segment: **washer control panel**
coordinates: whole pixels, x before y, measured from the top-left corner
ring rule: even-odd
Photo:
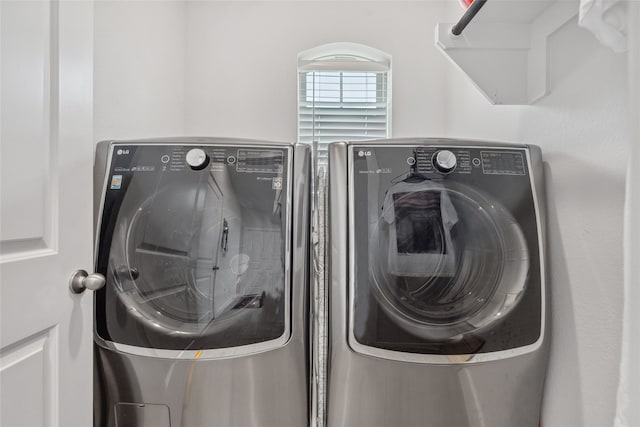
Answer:
[[[251,173],[282,174],[285,160],[285,149],[266,147],[245,148],[229,146],[207,146],[197,147],[181,145],[171,146],[158,145],[138,146],[131,146],[119,146],[114,151],[115,163],[115,172],[152,172],[157,170],[170,172],[195,171],[206,169],[214,171],[232,168],[241,173]]]
[[[239,146],[209,145],[195,146],[191,145],[145,144],[118,145],[113,147],[108,190],[120,190],[126,187],[134,176],[146,176],[168,174],[175,174],[175,179],[180,179],[179,175],[195,173],[200,171],[216,173],[252,174],[256,180],[272,181],[272,188],[278,190],[283,188],[283,176],[288,156],[288,148],[275,146]]]

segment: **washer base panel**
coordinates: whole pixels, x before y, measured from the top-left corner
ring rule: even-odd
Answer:
[[[281,426],[300,427],[308,424],[308,393],[307,379],[303,373],[307,371],[302,342],[291,341],[280,349],[249,356],[218,360],[178,360],[154,358],[120,353],[95,345],[95,361],[96,365],[94,423],[95,427],[118,427],[122,426],[151,427],[169,426],[174,427],[220,427],[237,426],[250,427]]]

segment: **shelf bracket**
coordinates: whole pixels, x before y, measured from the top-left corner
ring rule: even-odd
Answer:
[[[548,94],[548,39],[559,29],[578,14],[577,2],[555,1],[528,22],[509,22],[507,12],[500,21],[495,20],[487,21],[482,19],[482,14],[478,15],[468,26],[464,33],[457,36],[451,31],[456,24],[440,23],[436,26],[436,46],[460,69],[467,75],[482,94],[493,104],[520,105],[532,104]],[[492,8],[490,16],[499,15],[499,8],[508,2],[492,1],[482,11]]]

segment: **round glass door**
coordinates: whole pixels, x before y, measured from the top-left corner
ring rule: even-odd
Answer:
[[[122,254],[114,250],[111,266],[114,282],[118,289],[118,296],[125,305],[143,321],[167,332],[186,334],[198,334],[223,312],[236,296],[218,276],[222,254],[226,259],[224,240],[228,232],[228,221],[223,216],[223,201],[220,193],[215,186],[207,185],[198,186],[173,184],[159,193],[149,196],[134,213],[131,219],[120,223]],[[241,312],[226,310],[227,316]]]
[[[252,345],[279,345],[288,338],[288,261],[287,238],[290,226],[287,169],[287,150],[222,147],[204,147],[211,159],[211,165],[201,170],[190,168],[184,160],[188,147],[143,146],[129,148],[129,159],[116,158],[112,171],[118,184],[107,189],[98,264],[108,280],[105,288],[97,297],[96,312],[98,335],[107,341],[139,347],[174,350],[195,349],[219,349]],[[173,159],[164,167],[163,158]]]
[[[519,301],[525,290],[529,265],[529,254],[523,233],[514,218],[494,200],[490,200],[470,187],[459,183],[424,180],[417,182],[400,182],[393,185],[386,194],[377,225],[373,230],[370,248],[371,269],[370,273],[373,293],[382,308],[393,322],[409,333],[429,340],[444,341],[458,338],[469,332],[481,330],[507,315]]]

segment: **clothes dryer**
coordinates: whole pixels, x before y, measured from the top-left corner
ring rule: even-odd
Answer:
[[[98,144],[95,167],[97,228],[96,271],[106,276],[106,286],[95,294],[95,425],[150,427],[304,426],[309,423],[308,256],[310,150],[302,145],[215,138],[185,138],[136,141],[108,141]]]
[[[437,139],[406,139],[331,145],[329,157],[330,338],[327,417],[329,427],[374,426],[489,426],[494,427],[537,426],[548,355],[549,331],[548,291],[545,282],[543,176],[540,150],[534,146]]]

